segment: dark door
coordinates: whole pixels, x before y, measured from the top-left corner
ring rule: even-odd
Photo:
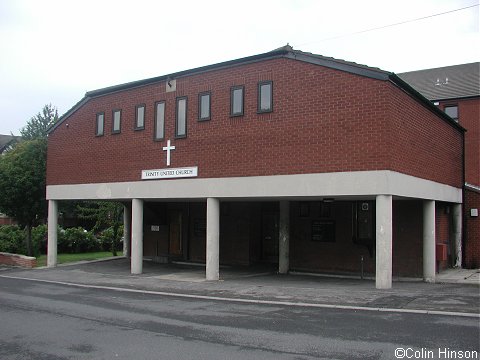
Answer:
[[[366,246],[371,256],[373,256],[375,244],[375,216],[374,201],[358,201],[353,204],[354,213],[353,232],[353,237],[354,243]]]
[[[278,209],[273,208],[269,206],[262,210],[262,244],[261,259],[263,262],[274,263],[278,263],[279,221],[279,216]]]
[[[182,212],[179,210],[170,210],[169,215],[169,255],[180,256],[182,255]]]

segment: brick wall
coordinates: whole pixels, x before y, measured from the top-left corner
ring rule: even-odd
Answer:
[[[390,92],[391,110],[390,114],[391,124],[391,135],[392,169],[410,175],[451,185],[460,188],[464,185],[462,176],[463,170],[463,141],[461,133],[446,122],[441,120],[427,108],[419,106],[413,98],[404,92],[391,88]]]
[[[472,217],[470,213],[470,209],[475,208],[480,211],[480,193],[473,191],[465,190],[465,212],[464,216],[465,222],[464,221],[465,227],[464,254],[464,267],[469,268],[480,268],[480,217]]]
[[[467,131],[465,135],[465,181],[470,184],[480,186],[480,97],[469,99],[459,99],[440,102],[439,107],[443,110],[445,106],[454,105],[458,105],[458,110],[459,122]]]
[[[16,223],[14,219],[0,214],[0,225],[14,225]]]
[[[36,258],[34,257],[30,257],[22,255],[0,252],[0,264],[2,264],[12,266],[18,266],[28,268],[32,268],[36,266]]]
[[[82,106],[49,136],[47,185],[127,181],[139,181],[141,170],[166,168],[166,156],[162,148],[170,138],[177,149],[172,152],[172,167],[198,166],[201,178],[390,169],[455,186],[461,186],[461,134],[390,83],[288,59],[276,59],[217,70],[177,79],[177,92],[166,93],[164,82],[94,98]],[[187,138],[175,140],[175,98],[179,96],[188,96],[188,112]],[[257,114],[257,83],[263,80],[273,80],[273,113]],[[161,100],[166,100],[165,141],[153,141],[154,103]],[[230,118],[230,87],[234,85],[245,85],[245,116]],[[198,92],[211,91],[211,121],[198,122]],[[146,104],[145,130],[134,131],[135,109],[136,104]],[[112,109],[122,108],[122,130],[120,134],[111,135]],[[95,138],[95,118],[97,112],[105,112],[105,136]]]

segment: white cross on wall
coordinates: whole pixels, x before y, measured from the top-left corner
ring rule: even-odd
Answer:
[[[175,150],[175,146],[171,146],[171,142],[169,139],[167,142],[167,146],[164,146],[163,149],[165,151],[167,151],[167,166],[170,166],[171,152],[171,150]]]

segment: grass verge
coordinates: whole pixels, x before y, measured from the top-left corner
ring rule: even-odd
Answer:
[[[57,261],[59,264],[64,263],[82,261],[90,261],[113,256],[111,252],[94,252],[90,253],[66,254],[57,254]],[[37,259],[37,267],[46,266],[47,259],[47,255],[40,255]],[[117,254],[121,255],[121,252],[117,253]]]

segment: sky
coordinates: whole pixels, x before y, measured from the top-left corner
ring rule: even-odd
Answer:
[[[288,43],[295,49],[354,62],[397,73],[480,61],[479,0],[263,0],[221,1],[87,0],[0,0],[0,134],[19,134],[19,130],[48,103],[54,105],[61,115],[82,99],[87,91],[176,72],[271,51]]]

